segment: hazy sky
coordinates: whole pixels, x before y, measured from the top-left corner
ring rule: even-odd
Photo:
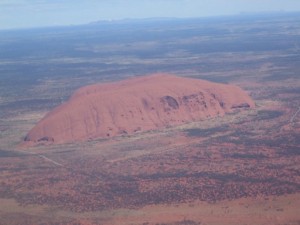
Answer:
[[[300,0],[0,0],[0,29],[13,28],[18,28],[59,25],[81,24],[104,19],[140,18],[155,17],[199,17],[237,14],[243,12],[254,12],[277,11],[283,10],[286,11],[300,11]]]

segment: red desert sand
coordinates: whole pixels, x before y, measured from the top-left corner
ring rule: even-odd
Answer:
[[[74,93],[68,101],[57,107],[46,115],[27,135],[24,140],[25,142],[42,143],[46,142],[55,143],[64,143],[89,140],[112,137],[117,135],[132,134],[139,131],[145,131],[154,130],[166,127],[173,126],[223,115],[238,109],[253,108],[255,104],[246,92],[237,86],[210,82],[204,80],[179,77],[167,74],[155,74],[109,83],[103,83],[86,86],[81,88]]]

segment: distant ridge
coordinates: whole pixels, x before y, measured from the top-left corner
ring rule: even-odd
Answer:
[[[84,24],[82,25],[90,25],[113,24],[126,24],[135,23],[139,24],[142,23],[163,22],[188,21],[190,20],[202,22],[200,21],[205,21],[226,20],[224,21],[235,19],[237,18],[249,20],[256,19],[262,19],[269,18],[297,16],[298,18],[300,15],[300,11],[271,11],[255,12],[251,12],[243,11],[237,14],[219,15],[206,16],[200,17],[160,17],[138,18],[134,18],[112,19],[104,19],[96,21],[91,21],[90,23]]]
[[[186,19],[186,18],[168,17],[152,17],[148,18],[133,18],[115,19],[106,19],[95,21],[93,21],[87,24],[92,25],[111,23],[119,23],[136,22],[150,22],[165,21],[182,20]]]

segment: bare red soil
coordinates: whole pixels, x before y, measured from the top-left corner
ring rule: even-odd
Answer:
[[[218,116],[222,116],[226,113],[245,108],[250,108],[254,107],[254,103],[247,93],[238,87],[231,85],[214,83],[207,81],[195,79],[178,77],[166,74],[154,74],[154,75],[139,77],[112,83],[91,85],[81,88],[73,94],[69,101],[57,107],[43,118],[26,136],[25,141],[38,143],[43,142],[65,143],[77,141],[81,141],[127,134],[131,134],[140,131],[145,131],[152,130]]]

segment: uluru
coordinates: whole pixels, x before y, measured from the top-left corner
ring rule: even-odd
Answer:
[[[38,143],[44,142],[57,143],[66,143],[91,140],[101,138],[110,138],[118,135],[131,134],[141,131],[146,131],[159,129],[223,115],[232,111],[252,108],[256,105],[247,93],[237,86],[233,85],[215,83],[199,79],[178,77],[178,76],[167,74],[154,74],[145,76],[137,77],[115,82],[94,84],[80,88],[72,95],[68,101],[60,105],[50,112],[30,130],[23,141]]]

